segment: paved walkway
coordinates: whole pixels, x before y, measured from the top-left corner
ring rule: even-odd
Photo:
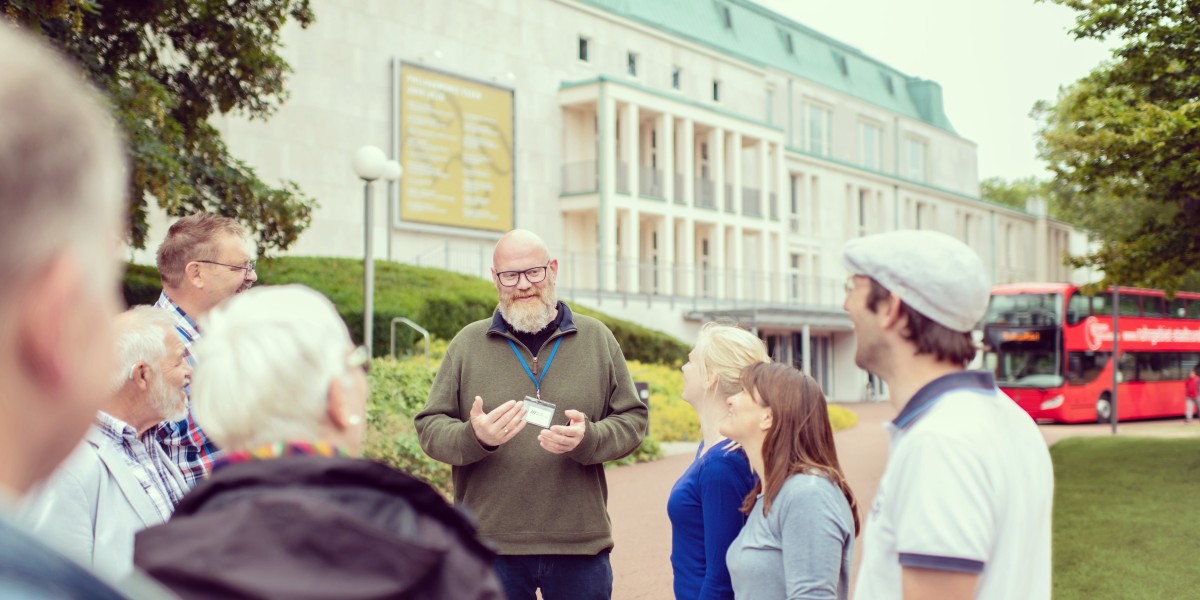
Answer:
[[[671,531],[666,512],[666,504],[670,489],[692,460],[696,446],[675,446],[676,454],[654,462],[608,470],[609,511],[613,521],[615,548],[612,555],[615,600],[673,599],[671,570],[669,560]],[[860,505],[861,515],[868,511],[886,463],[888,440],[881,423],[894,418],[896,410],[889,403],[847,404],[859,417],[859,425],[835,435],[840,461]],[[1119,431],[1122,436],[1200,436],[1200,424],[1185,425],[1180,419],[1121,424]],[[1044,425],[1040,428],[1049,445],[1065,437],[1110,435],[1110,425]],[[856,542],[855,573],[861,553],[861,535]]]

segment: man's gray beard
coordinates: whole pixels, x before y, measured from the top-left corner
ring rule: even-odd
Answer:
[[[156,377],[155,381],[151,388],[151,396],[146,400],[156,413],[162,416],[162,421],[175,422],[180,421],[187,417],[188,412],[183,390],[181,388],[172,390],[166,382],[164,378],[160,372]]]
[[[503,301],[499,303],[499,309],[502,317],[515,331],[523,333],[537,333],[547,326],[554,318],[557,302],[556,292],[552,289],[547,291],[546,295],[540,302],[525,306],[514,301],[510,301],[507,306]]]

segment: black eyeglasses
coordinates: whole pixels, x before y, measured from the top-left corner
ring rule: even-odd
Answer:
[[[248,261],[247,265],[237,266],[213,261],[203,260],[198,260],[194,262],[223,266],[235,270],[244,271],[247,273],[256,271],[256,261],[254,260]]]
[[[524,275],[526,279],[530,284],[534,284],[542,282],[546,278],[548,270],[548,262],[547,265],[532,268],[524,270],[504,271],[495,273],[497,278],[501,284],[507,287],[512,287],[518,284],[521,276]]]

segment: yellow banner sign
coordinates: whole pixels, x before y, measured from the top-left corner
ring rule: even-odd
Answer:
[[[401,159],[404,172],[401,185],[400,216],[403,221],[502,232],[513,229],[513,96],[512,91],[406,64],[401,69],[401,102],[400,107]]]

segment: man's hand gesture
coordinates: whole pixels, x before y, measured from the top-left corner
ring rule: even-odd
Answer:
[[[538,438],[541,447],[549,452],[556,454],[563,454],[574,450],[583,440],[586,430],[586,416],[579,411],[568,409],[563,413],[569,420],[568,425],[556,425],[544,430],[539,433]]]
[[[475,436],[484,446],[497,447],[512,439],[523,429],[526,423],[524,419],[525,414],[524,401],[508,400],[487,414],[483,412],[483,399],[479,396],[475,396],[470,415],[470,420]]]

